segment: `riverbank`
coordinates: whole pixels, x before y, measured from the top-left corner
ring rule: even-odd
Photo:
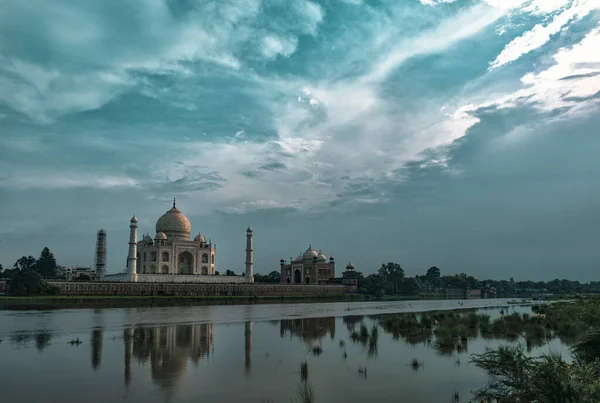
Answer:
[[[112,308],[131,307],[163,306],[198,305],[224,305],[274,303],[297,302],[317,302],[321,301],[334,302],[342,302],[346,301],[359,302],[364,300],[364,296],[360,294],[327,294],[325,295],[302,295],[268,296],[115,296],[111,295],[101,296],[73,296],[67,295],[45,296],[0,296],[0,309],[51,309],[74,308],[103,308],[108,307]]]

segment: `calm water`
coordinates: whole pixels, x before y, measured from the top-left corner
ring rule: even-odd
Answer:
[[[316,402],[450,402],[456,390],[464,402],[468,401],[472,391],[485,385],[487,378],[481,371],[468,363],[468,356],[507,342],[480,339],[468,340],[468,352],[444,354],[427,343],[410,344],[402,339],[395,339],[380,327],[376,352],[352,342],[349,334],[363,322],[371,329],[380,314],[467,308],[483,308],[492,317],[498,315],[507,300],[474,300],[470,301],[434,301],[252,305],[34,311],[0,311],[0,385],[3,401],[12,402],[158,402],[260,402],[264,399],[288,403],[301,383],[300,362],[308,362],[308,383],[314,391]],[[531,352],[564,351],[564,347],[555,341]],[[531,308],[511,306],[504,312],[528,312]],[[423,365],[416,371],[408,364],[416,357]],[[313,354],[312,346],[322,347],[321,355]],[[366,375],[358,369],[367,367]],[[80,344],[69,343],[79,338]]]

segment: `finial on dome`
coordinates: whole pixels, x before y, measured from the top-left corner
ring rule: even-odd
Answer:
[[[177,199],[173,198],[173,208],[176,208],[176,200]]]

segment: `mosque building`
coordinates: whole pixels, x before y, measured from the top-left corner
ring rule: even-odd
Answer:
[[[246,234],[246,271],[244,276],[216,276],[215,271],[217,249],[211,240],[207,241],[204,235],[200,234],[191,239],[191,224],[187,218],[176,206],[174,199],[172,208],[160,217],[156,223],[156,233],[153,238],[148,234],[144,236],[141,241],[137,240],[138,219],[134,215],[130,221],[130,231],[129,250],[125,273],[104,276],[104,281],[167,282],[247,283],[253,282],[253,268],[252,229],[248,228]]]
[[[283,259],[280,260],[280,272],[281,284],[326,284],[335,278],[335,260],[333,256],[327,257],[320,251],[318,252],[309,245],[308,249],[299,255],[294,259],[290,258],[290,264]]]

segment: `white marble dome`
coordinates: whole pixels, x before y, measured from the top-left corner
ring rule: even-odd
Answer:
[[[306,260],[312,260],[312,259],[317,257],[318,255],[317,251],[313,249],[313,248],[309,246],[309,247],[303,254],[303,258]]]
[[[205,237],[201,234],[198,234],[194,239],[194,241],[200,242],[202,243],[206,243]]]
[[[159,218],[156,224],[156,233],[163,232],[170,240],[189,240],[191,232],[191,225],[188,219],[175,206],[175,201],[173,204],[173,208],[168,211]]]
[[[143,242],[146,243],[152,244],[153,243],[153,239],[148,235],[145,235],[143,238]]]
[[[167,236],[162,232],[158,232],[155,236],[155,240],[166,240],[167,238]]]
[[[324,254],[320,253],[319,254],[317,257],[317,261],[320,262],[327,262],[328,259],[327,258]]]

